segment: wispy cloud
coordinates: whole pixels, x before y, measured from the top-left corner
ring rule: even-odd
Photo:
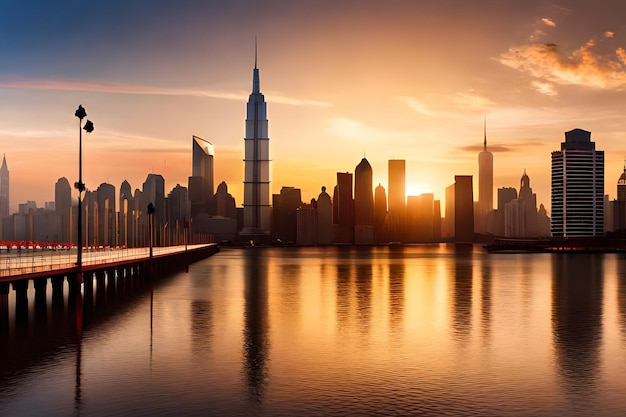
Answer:
[[[556,91],[552,88],[548,88],[547,83],[566,85],[576,85],[602,89],[620,89],[626,86],[626,52],[622,47],[609,54],[600,54],[595,51],[596,41],[592,39],[572,52],[564,52],[555,44],[533,44],[511,48],[499,57],[498,61],[507,66],[536,78],[541,83],[534,85],[538,90],[547,95],[555,95]]]
[[[417,113],[425,115],[432,115],[434,114],[425,103],[416,98],[408,96],[399,96],[394,98],[395,99],[408,105],[411,109]]]
[[[175,96],[181,96],[246,101],[249,93],[242,91],[228,91],[204,89],[185,89],[110,82],[73,80],[49,79],[5,78],[0,80],[0,88],[48,91],[74,91],[119,94],[148,95]],[[330,103],[315,100],[303,99],[266,93],[271,96],[273,102],[290,105],[300,106],[330,107]]]
[[[557,26],[555,22],[553,20],[544,17],[544,18],[541,19],[542,23],[547,26],[551,27],[555,27]]]
[[[465,92],[459,93],[452,97],[451,96],[451,101],[457,105],[476,110],[477,109],[485,109],[490,107],[496,104],[491,100],[483,96],[476,94],[472,90]]]

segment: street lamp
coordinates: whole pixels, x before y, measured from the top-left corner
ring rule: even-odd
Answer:
[[[94,129],[93,123],[88,119],[83,127],[82,121],[87,115],[85,110],[80,104],[77,110],[76,110],[75,115],[79,120],[79,180],[74,185],[78,192],[78,205],[77,228],[78,251],[77,252],[77,284],[81,284],[83,282],[82,269],[82,248],[83,244],[82,233],[82,192],[85,191],[85,185],[82,180],[82,130],[84,129],[87,133],[91,133]]]

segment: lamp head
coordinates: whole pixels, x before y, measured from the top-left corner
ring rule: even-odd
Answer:
[[[75,113],[75,116],[81,120],[87,115],[85,109],[81,106],[83,105],[79,105],[79,106]]]
[[[94,129],[94,127],[93,123],[89,120],[87,120],[83,128],[87,133],[91,133]]]

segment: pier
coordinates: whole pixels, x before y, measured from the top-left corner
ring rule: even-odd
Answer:
[[[18,317],[20,311],[27,310],[29,289],[32,281],[34,287],[35,303],[46,304],[48,283],[52,285],[52,300],[63,300],[67,294],[68,301],[72,294],[81,294],[81,285],[85,297],[92,297],[94,285],[100,290],[106,288],[114,292],[117,287],[133,286],[138,283],[178,270],[186,269],[189,264],[212,255],[219,251],[217,244],[199,244],[197,245],[126,249],[122,248],[105,248],[93,249],[83,252],[82,278],[78,273],[76,262],[76,249],[43,249],[34,247],[20,250],[5,250],[0,253],[0,317],[5,318],[9,317],[9,295],[11,288],[15,291],[15,307]]]

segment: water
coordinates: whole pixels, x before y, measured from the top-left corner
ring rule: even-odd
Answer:
[[[29,293],[29,311],[14,312],[14,299],[10,299],[11,318],[3,326],[0,366],[0,415],[92,416],[217,415],[233,416],[460,415],[493,416],[624,416],[626,408],[626,258],[616,254],[485,254],[480,247],[459,248],[449,245],[368,248],[279,248],[229,249],[191,266],[190,271],[160,278],[152,287],[119,287],[116,294],[101,287],[77,302],[34,304],[34,293]]]

